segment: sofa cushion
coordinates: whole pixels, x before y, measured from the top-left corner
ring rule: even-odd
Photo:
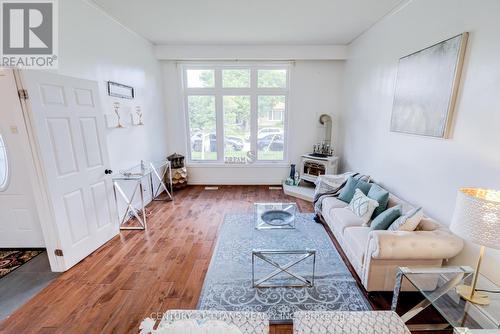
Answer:
[[[336,208],[331,211],[331,221],[329,225],[333,229],[340,234],[343,235],[345,228],[349,227],[358,226],[362,226],[363,220],[359,217],[355,215],[352,211],[347,208]]]
[[[355,190],[359,189],[366,195],[370,189],[371,188],[371,184],[363,180],[358,177],[351,177],[353,176],[349,177],[346,183],[340,192],[338,198],[339,199],[347,203],[351,201],[354,196]]]
[[[378,185],[377,184],[373,184],[370,189],[367,195],[370,198],[376,200],[379,204],[379,205],[375,210],[373,213],[372,218],[376,218],[376,217],[387,209],[388,202],[389,198],[389,192]]]
[[[340,200],[335,197],[326,197],[322,202],[322,212],[331,215],[331,210],[335,209],[336,208],[344,208],[348,205],[346,203]]]
[[[349,260],[352,262],[357,262],[357,265],[362,266],[364,262],[365,251],[366,249],[369,237],[370,229],[369,227],[347,227],[344,232],[345,246],[350,249],[347,252],[352,259]]]
[[[349,204],[348,208],[359,217],[363,220],[363,224],[367,226],[375,209],[379,206],[379,203],[375,200],[368,197],[359,189],[356,189],[354,196]]]
[[[388,203],[387,207],[389,208],[397,205],[401,205],[403,214],[404,214],[413,209],[414,207],[409,203],[401,199],[394,195],[395,194],[390,193],[389,196]]]

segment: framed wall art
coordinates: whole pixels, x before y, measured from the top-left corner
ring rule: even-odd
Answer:
[[[110,96],[128,99],[133,99],[134,97],[134,88],[130,86],[125,85],[110,81],[107,82],[108,88],[108,95]]]
[[[464,58],[465,50],[468,37],[468,33],[466,32],[406,56],[399,59],[391,122],[391,131],[441,138],[449,138],[453,116]]]

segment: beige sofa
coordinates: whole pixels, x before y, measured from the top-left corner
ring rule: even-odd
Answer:
[[[360,218],[347,208],[347,203],[331,196],[323,200],[322,213],[325,222],[330,229],[357,273],[363,285],[367,291],[392,291],[394,287],[396,268],[402,266],[441,266],[444,260],[455,256],[463,249],[463,240],[451,233],[445,226],[429,218],[425,217],[414,232],[380,230],[371,232],[369,227],[364,227]],[[390,194],[388,208],[401,203],[404,213],[410,210],[412,206]]]

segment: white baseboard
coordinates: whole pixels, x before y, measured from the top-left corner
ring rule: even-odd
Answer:
[[[188,184],[191,185],[282,185],[283,180],[279,178],[244,178],[246,179],[238,178],[213,178],[207,179],[209,178],[205,178],[201,180],[192,179],[188,179]]]

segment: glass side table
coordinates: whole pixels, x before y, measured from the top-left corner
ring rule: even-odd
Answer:
[[[145,203],[142,180],[147,177],[151,191],[151,200],[173,201],[172,174],[170,161],[166,160],[156,161],[147,162],[143,161],[139,164],[122,171],[117,175],[112,178],[116,211],[118,215],[120,230],[146,230],[146,218]],[[130,216],[130,214],[136,218],[139,224],[138,226],[126,226],[125,224]],[[119,200],[118,193],[126,204],[126,208],[122,214],[120,214],[119,205]],[[134,207],[134,199],[137,193],[139,194],[141,206],[139,210]],[[170,190],[166,185],[164,181],[166,175],[168,175],[170,182]],[[163,199],[159,199],[159,195],[164,191],[167,196]],[[128,195],[126,191],[127,188],[134,189]],[[124,186],[130,182],[130,186]],[[155,186],[154,178],[157,184]]]
[[[406,324],[410,330],[434,330],[455,329],[455,333],[461,333],[466,330],[473,330],[473,333],[482,333],[481,329],[500,331],[500,294],[494,293],[489,293],[491,304],[483,307],[461,299],[455,288],[461,284],[470,284],[472,280],[474,271],[471,267],[463,266],[455,267],[430,268],[418,267],[413,268],[405,267],[400,267],[397,272],[392,305],[392,310],[396,312],[402,283],[405,279],[424,297],[423,301],[401,316],[402,320],[406,323],[426,308],[431,305],[436,309],[447,322],[443,324]],[[478,282],[477,289],[481,290],[500,291],[499,287],[480,274]],[[490,330],[483,333],[490,333]]]

